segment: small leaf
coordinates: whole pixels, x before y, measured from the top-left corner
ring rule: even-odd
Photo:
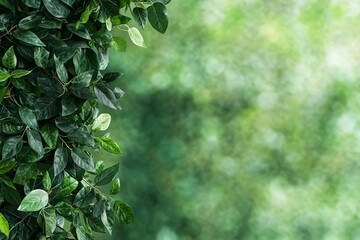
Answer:
[[[13,70],[15,71],[11,72],[11,76],[14,78],[20,78],[24,76],[29,75],[32,71],[32,70],[16,69],[18,70]]]
[[[128,29],[128,33],[130,38],[134,44],[140,47],[145,47],[143,48],[147,47],[144,45],[144,40],[140,32],[137,28],[133,27],[132,27]]]
[[[17,63],[17,58],[14,51],[14,47],[12,45],[5,53],[2,59],[2,62],[5,67],[9,69],[12,69],[16,67]]]
[[[48,171],[46,171],[43,177],[42,183],[43,185],[45,190],[48,191],[51,189],[51,185],[52,185],[50,176]]]
[[[118,200],[114,202],[113,209],[115,216],[117,220],[121,220],[128,224],[134,221],[134,216],[131,208],[125,203],[121,201]]]
[[[98,186],[105,185],[109,183],[110,183],[117,173],[119,169],[119,164],[117,164],[104,170],[97,175],[94,179],[94,184]]]
[[[105,75],[103,77],[103,81],[108,82],[106,83],[114,81],[123,76],[124,74],[120,72],[107,72],[109,73],[105,73]]]
[[[48,61],[50,53],[43,47],[36,47],[34,51],[34,59],[37,66],[42,68],[46,68],[47,66]]]
[[[46,191],[40,189],[36,189],[27,194],[20,204],[20,205],[17,210],[19,211],[26,212],[31,212],[38,211],[43,208],[48,204],[49,198],[47,192],[44,192]]]
[[[0,213],[0,231],[4,234],[5,234],[6,237],[9,237],[9,224],[6,218]]]
[[[161,33],[165,33],[168,26],[168,19],[166,6],[162,3],[160,2],[156,2],[147,8],[148,18],[148,19],[150,23],[154,29]]]
[[[122,155],[122,152],[120,148],[117,143],[113,140],[109,138],[103,137],[97,137],[96,140],[99,146],[106,151],[115,154]]]
[[[38,9],[40,7],[41,1],[42,0],[23,0],[23,2],[26,6]]]
[[[92,126],[92,130],[95,131],[103,131],[107,130],[111,122],[111,115],[106,113],[102,113],[104,114],[100,114],[95,120]]]
[[[0,69],[0,83],[5,81],[11,77],[12,76],[8,73]]]
[[[65,83],[68,81],[68,73],[66,68],[63,63],[60,62],[58,58],[54,54],[54,58],[56,69],[56,71],[57,75],[62,82]]]
[[[113,183],[111,187],[110,192],[111,195],[115,195],[119,193],[120,191],[121,186],[120,181],[119,177],[118,179],[117,177],[116,179]]]

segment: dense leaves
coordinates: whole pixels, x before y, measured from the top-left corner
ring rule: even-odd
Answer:
[[[141,47],[145,46],[143,37],[136,27],[127,25],[132,16],[141,28],[145,28],[147,19],[156,31],[164,33],[168,23],[165,4],[171,1],[148,1],[86,0],[29,0],[13,1],[5,0],[0,2],[0,152],[0,198],[2,202],[0,210],[0,235],[13,239],[92,239],[93,232],[111,232],[114,219],[128,223],[133,220],[131,209],[124,203],[111,197],[120,192],[120,179],[116,177],[119,168],[119,164],[106,168],[106,164],[95,163],[91,151],[101,149],[114,154],[122,155],[120,147],[108,134],[100,135],[100,133],[107,130],[111,121],[111,114],[99,114],[99,104],[104,105],[113,109],[120,109],[119,100],[125,93],[118,87],[108,85],[124,74],[115,72],[103,73],[109,62],[108,48],[112,47],[120,51],[124,51],[128,40]],[[96,187],[112,183],[109,195],[103,193]]]

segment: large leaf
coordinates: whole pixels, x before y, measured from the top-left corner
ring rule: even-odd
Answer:
[[[12,45],[5,53],[2,59],[2,63],[6,68],[11,69],[15,68],[17,64],[17,58],[14,51],[14,47]]]
[[[70,8],[61,1],[59,0],[43,0],[44,5],[45,7],[54,17],[59,18],[67,18],[70,13]]]
[[[93,159],[87,154],[83,151],[79,149],[73,149],[75,150],[71,151],[71,156],[75,164],[81,168],[89,172],[95,172],[94,163]]]
[[[119,169],[119,164],[117,164],[104,170],[97,175],[94,180],[94,184],[99,186],[101,185],[105,185],[111,182],[117,173]]]
[[[167,10],[166,6],[162,3],[160,2],[156,2],[147,8],[148,18],[148,19],[150,23],[154,29],[161,33],[165,33],[167,29],[168,25],[168,21]]]
[[[43,208],[47,205],[49,200],[48,193],[43,190],[39,189],[36,189],[27,194],[23,200],[18,208],[18,211],[29,212],[39,211],[39,210]]]
[[[20,150],[23,144],[22,136],[20,135],[16,136],[13,136],[6,139],[3,145],[2,150],[2,160],[10,159],[11,158],[15,156]]]
[[[19,40],[23,42],[32,46],[46,46],[35,33],[29,30],[22,30],[18,29],[14,31],[13,32],[13,36]]]
[[[115,0],[101,0],[97,2],[99,2],[102,9],[103,10],[107,13],[109,17],[111,16],[118,15],[120,6],[119,5],[119,1]]]
[[[5,234],[6,237],[9,237],[9,224],[6,218],[0,213],[0,231],[4,234]]]

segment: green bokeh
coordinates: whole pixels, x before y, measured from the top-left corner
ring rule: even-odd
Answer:
[[[122,193],[117,196],[133,207],[136,221],[129,225],[116,227],[113,239],[185,240],[240,239],[258,240],[267,239],[360,239],[360,190],[358,186],[360,181],[360,80],[360,5],[357,1],[295,0],[262,1],[258,0],[221,0],[189,1],[173,0],[169,7],[170,26],[164,37],[149,29],[144,33],[147,49],[130,46],[125,54],[112,53],[110,71],[122,70],[127,75],[116,83],[127,93],[121,101],[122,112],[113,112],[112,137],[118,141],[125,154],[120,158],[103,154],[96,157],[110,163],[121,162]]]

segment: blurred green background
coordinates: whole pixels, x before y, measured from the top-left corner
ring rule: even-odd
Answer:
[[[110,164],[121,161],[122,192],[117,196],[132,206],[136,221],[129,225],[116,227],[112,239],[138,240],[243,239],[249,240],[276,239],[360,239],[360,147],[360,27],[360,1],[296,0],[220,0],[188,1],[174,0],[168,5],[170,21],[168,32],[163,36],[148,28],[144,33],[147,50],[130,45],[126,53],[112,53],[110,71],[122,71],[127,75],[116,83],[127,93],[121,101],[123,110],[119,112],[102,109],[114,116],[110,131],[122,148],[125,155],[120,158],[106,154],[97,155],[97,159],[106,161]]]

